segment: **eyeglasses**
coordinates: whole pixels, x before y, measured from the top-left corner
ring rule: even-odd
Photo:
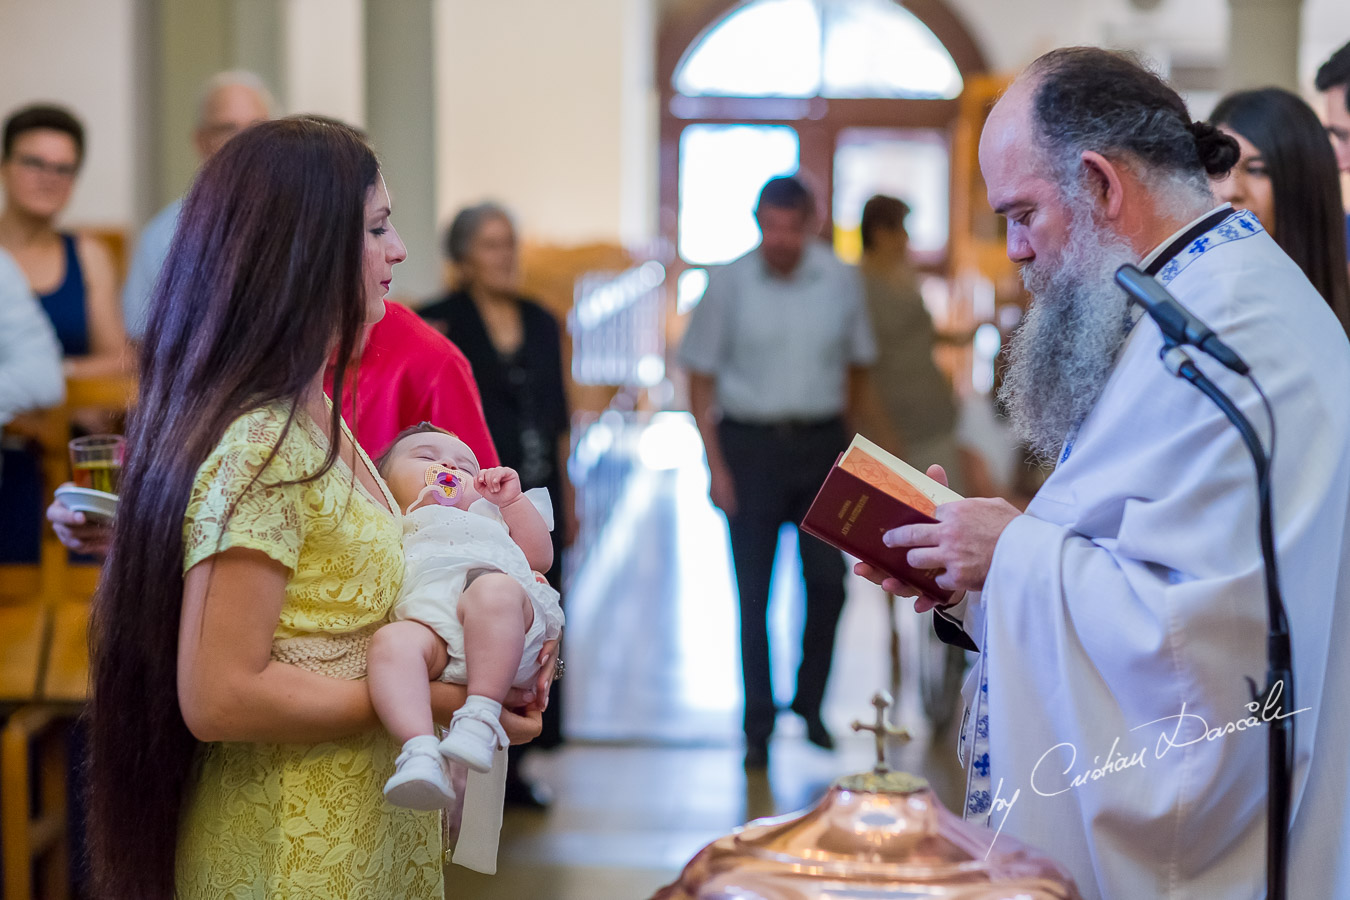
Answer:
[[[63,179],[73,179],[79,171],[79,164],[51,163],[39,158],[25,155],[19,155],[14,158],[15,164],[36,174],[47,174]]]

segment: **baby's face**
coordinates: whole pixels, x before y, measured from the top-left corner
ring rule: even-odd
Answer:
[[[415,434],[403,439],[393,448],[385,467],[385,479],[400,508],[406,511],[428,485],[427,476],[429,468],[440,465],[449,470],[460,482],[452,505],[465,509],[480,496],[472,483],[480,470],[475,456],[465,443],[455,437],[437,432]],[[430,491],[418,504],[418,507],[436,503]]]

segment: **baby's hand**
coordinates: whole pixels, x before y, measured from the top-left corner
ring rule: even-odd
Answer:
[[[522,495],[518,473],[512,468],[503,466],[484,469],[476,476],[474,483],[477,490],[488,501],[499,507],[507,505]]]

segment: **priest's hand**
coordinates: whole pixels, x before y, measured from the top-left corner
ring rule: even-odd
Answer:
[[[916,598],[914,608],[916,613],[924,613],[942,604],[925,596],[922,590],[901,579],[896,578],[883,571],[861,561],[854,566],[855,573],[877,584],[895,596]],[[948,486],[949,482],[942,466],[935,464],[927,468],[926,475],[944,486]],[[952,598],[952,602],[958,602],[962,595],[958,593]]]
[[[883,541],[890,547],[908,547],[907,562],[916,568],[944,570],[935,582],[943,589],[955,591],[978,591],[983,589],[998,539],[1009,523],[1022,512],[1002,498],[974,498],[940,505],[934,514],[938,524],[912,524],[893,529],[883,534]]]
[[[922,590],[865,563],[859,562],[854,565],[854,573],[880,586],[889,593],[899,597],[913,597],[915,601],[914,610],[918,613],[926,612],[941,604],[924,596]],[[959,599],[960,594],[952,599]]]

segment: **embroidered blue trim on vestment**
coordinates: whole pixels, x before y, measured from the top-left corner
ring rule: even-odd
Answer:
[[[1221,245],[1262,233],[1264,230],[1255,215],[1247,210],[1240,210],[1233,213],[1214,228],[1194,240],[1164,266],[1157,275],[1157,281],[1166,286],[1192,263],[1208,252]]]

